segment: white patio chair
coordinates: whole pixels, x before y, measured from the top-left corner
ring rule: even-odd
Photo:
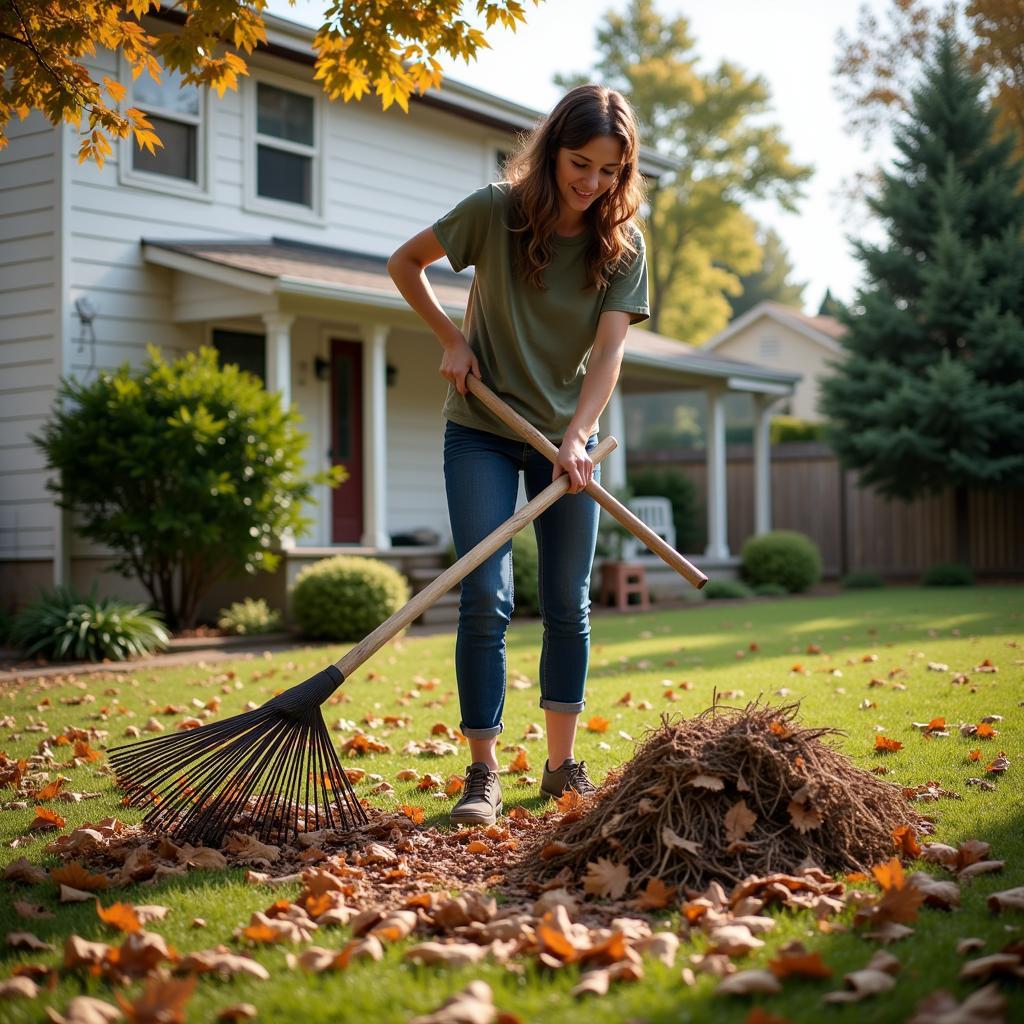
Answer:
[[[628,502],[628,506],[632,512],[652,530],[660,536],[672,547],[676,547],[676,537],[672,513],[672,505],[668,498],[655,496],[632,497]],[[648,552],[645,546],[632,535],[623,540],[622,551],[622,559],[631,559]]]

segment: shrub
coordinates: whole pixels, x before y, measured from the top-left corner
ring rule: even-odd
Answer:
[[[206,347],[168,364],[155,346],[148,347],[148,360],[135,370],[126,363],[114,372],[102,372],[89,383],[63,379],[54,409],[35,442],[44,452],[54,480],[46,486],[58,494],[58,504],[77,513],[81,535],[115,552],[115,569],[141,583],[172,628],[193,626],[200,599],[218,578],[274,570],[280,557],[269,548],[286,530],[299,536],[311,522],[300,510],[312,498],[314,483],[337,483],[343,476],[333,470],[306,478],[302,472],[306,436],[297,429],[297,413],[282,409],[278,393],[266,391],[259,379],[233,365],[218,366],[216,350]]]
[[[105,659],[123,661],[165,649],[170,641],[167,631],[158,614],[146,610],[145,605],[135,605],[112,598],[98,599],[94,588],[87,597],[82,597],[68,587],[59,587],[24,608],[14,619],[11,639],[29,656],[41,655],[52,661],[100,661]]]
[[[821,559],[817,545],[808,537],[794,531],[778,530],[748,539],[741,552],[742,573],[745,580],[752,585],[767,583],[776,583],[792,593],[806,590],[821,577]]]
[[[749,598],[754,592],[740,581],[732,580],[710,580],[701,590],[707,600]]]
[[[13,624],[13,618],[11,614],[4,609],[0,609],[0,646],[4,645],[9,641]]]
[[[876,573],[868,571],[854,571],[844,576],[841,581],[841,586],[845,589],[861,589],[880,588],[884,586],[884,581],[881,576]]]
[[[974,582],[973,573],[969,567],[959,563],[940,563],[929,566],[922,575],[922,584],[926,586],[971,586]]]
[[[697,493],[695,484],[679,470],[671,468],[645,468],[630,472],[628,478],[630,491],[637,496],[664,496],[671,502],[676,536],[677,550],[690,551],[698,549],[703,537],[704,521],[697,504]]]
[[[780,584],[771,582],[757,584],[753,589],[754,594],[758,596],[782,596],[790,593],[785,587]]]
[[[242,602],[236,602],[220,611],[217,626],[228,633],[243,635],[254,635],[272,632],[281,627],[281,616],[279,612],[270,608],[265,599],[255,599],[247,598]]]
[[[513,537],[512,548],[512,559],[515,615],[538,615],[540,610],[538,590],[539,575],[537,542],[534,530],[528,529],[520,532]]]
[[[783,444],[797,442],[811,442],[824,440],[825,434],[825,424],[805,420],[792,416],[772,416],[770,427],[770,440],[772,444]]]
[[[410,598],[409,583],[400,572],[384,562],[364,557],[339,555],[319,561],[300,572],[292,589],[292,609],[295,620],[306,635],[335,640],[360,640],[405,604]]]

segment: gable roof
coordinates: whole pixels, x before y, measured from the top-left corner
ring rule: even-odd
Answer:
[[[733,321],[701,346],[704,351],[713,350],[736,335],[761,318],[766,317],[795,330],[833,353],[843,352],[839,339],[846,333],[846,327],[832,316],[810,316],[796,308],[769,300],[764,300]]]
[[[371,309],[410,310],[388,273],[386,257],[275,237],[227,241],[143,239],[141,243],[145,261],[250,292],[326,299]],[[725,357],[708,355],[704,350],[636,327],[628,328],[624,361],[639,371],[677,378],[724,381],[730,389],[787,395],[801,378],[801,374],[767,368]],[[465,272],[459,274],[436,264],[427,268],[427,276],[441,305],[449,315],[461,320],[465,311],[472,275]]]

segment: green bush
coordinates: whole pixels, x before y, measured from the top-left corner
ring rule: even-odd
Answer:
[[[855,571],[849,573],[842,578],[841,585],[844,589],[863,589],[880,588],[884,586],[884,581],[880,575],[876,573],[868,571]]]
[[[219,578],[273,570],[280,558],[270,547],[284,532],[300,535],[312,521],[301,510],[313,497],[313,484],[339,482],[343,475],[335,470],[306,477],[303,472],[306,437],[297,427],[298,414],[281,406],[279,394],[265,390],[260,380],[232,365],[218,366],[216,350],[206,347],[169,363],[155,346],[148,347],[148,360],[135,369],[127,363],[86,383],[70,378],[63,380],[52,412],[35,443],[44,451],[59,505],[76,513],[80,535],[116,553],[114,569],[139,581],[172,628],[193,627],[200,599]]]
[[[0,609],[0,646],[6,645],[10,638],[13,622],[13,618],[11,614],[4,609]]]
[[[635,496],[662,496],[668,498],[672,505],[672,513],[676,536],[676,548],[681,551],[693,551],[699,548],[703,540],[704,520],[698,507],[696,486],[683,472],[673,468],[643,468],[628,473],[629,490]]]
[[[926,586],[971,586],[974,582],[973,573],[969,567],[959,563],[940,563],[929,566],[922,575],[921,583]]]
[[[809,537],[794,531],[778,530],[748,539],[741,552],[742,577],[750,584],[776,583],[792,593],[806,590],[821,577],[821,557],[817,546]]]
[[[281,616],[279,612],[270,608],[265,599],[255,599],[247,598],[243,601],[234,603],[220,611],[217,626],[228,633],[243,635],[255,635],[272,632],[281,627]]]
[[[384,562],[364,557],[339,555],[319,561],[300,572],[292,589],[292,611],[296,622],[307,636],[338,640],[360,640],[393,614],[410,599],[410,589],[407,580],[400,572]]]
[[[794,416],[783,416],[772,417],[770,428],[770,439],[772,444],[783,444],[797,442],[811,442],[824,440],[825,434],[825,424],[803,420]]]
[[[781,584],[770,582],[758,584],[752,588],[755,595],[768,597],[775,596],[783,596],[790,592]]]
[[[753,597],[753,591],[741,582],[734,580],[710,580],[702,589],[705,598],[709,600],[745,598]]]
[[[58,587],[25,607],[14,619],[11,639],[29,657],[40,655],[51,661],[123,661],[165,649],[169,642],[169,635],[158,614],[146,610],[145,605],[135,605],[112,598],[98,599],[94,588],[87,597],[82,597],[68,587]]]
[[[514,594],[514,614],[537,616],[540,611],[538,588],[539,573],[538,568],[538,555],[536,537],[533,529],[526,529],[515,535],[512,544],[512,559]]]

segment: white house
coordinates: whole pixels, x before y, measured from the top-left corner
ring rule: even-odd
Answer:
[[[258,372],[303,414],[311,468],[344,461],[351,478],[341,489],[321,493],[313,534],[283,542],[285,567],[273,581],[245,581],[245,590],[280,596],[301,565],[344,548],[382,557],[430,575],[435,570],[421,558],[445,547],[449,535],[441,472],[441,405],[446,384],[437,373],[440,350],[392,285],[384,263],[396,246],[497,174],[499,157],[539,113],[454,82],[412,103],[409,115],[374,102],[330,104],[312,77],[312,30],[267,15],[268,42],[250,57],[250,75],[222,99],[166,76],[159,86],[144,76],[136,81],[114,55],[100,51],[94,72],[118,78],[130,90],[129,101],[147,112],[166,145],[155,157],[124,141],[103,167],[78,163],[75,130],[51,127],[38,113],[10,126],[11,145],[0,156],[0,602],[8,606],[32,598],[38,589],[66,581],[85,589],[98,577],[101,592],[142,595],[132,582],[102,573],[108,554],[82,541],[48,492],[42,455],[29,439],[48,416],[61,376],[86,376],[142,357],[150,341],[172,357],[210,342],[228,359]],[[790,394],[798,375],[714,356],[632,328],[621,383],[622,391],[701,386],[712,396],[710,566],[729,559],[724,530],[724,427],[720,398],[727,390],[753,392],[766,402]],[[453,316],[463,315],[469,278],[432,267],[436,294]],[[422,528],[437,532],[442,542],[430,550],[392,547],[392,537]],[[653,151],[644,151],[641,169],[654,178],[673,166]],[[617,393],[603,427],[621,437],[621,398]],[[624,479],[622,451],[606,470],[606,484]],[[238,594],[221,587],[203,609],[207,614]]]
[[[828,363],[839,360],[844,352],[840,340],[846,329],[836,318],[825,315],[810,316],[793,307],[767,300],[759,303],[733,321],[703,344],[702,351],[803,375],[788,403],[790,415],[809,421],[817,421],[823,418],[818,408],[821,380],[831,373]]]

